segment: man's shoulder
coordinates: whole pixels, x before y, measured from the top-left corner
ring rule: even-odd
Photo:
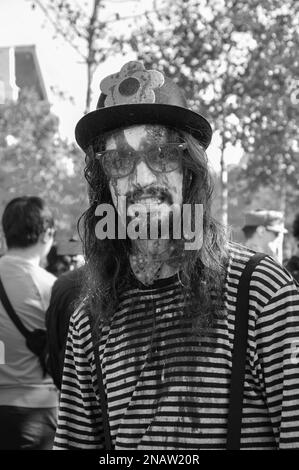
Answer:
[[[234,242],[230,242],[229,241],[228,246],[229,255],[232,260],[237,259],[243,259],[246,265],[246,263],[249,259],[249,258],[255,254],[255,251],[247,246]]]
[[[34,282],[34,284],[42,288],[51,289],[53,285],[57,278],[52,274],[42,267],[36,264],[31,261],[21,257],[5,254],[0,260],[0,269],[4,273],[8,273],[8,278],[13,280],[14,276],[18,278],[18,280],[23,282],[24,285],[28,285]],[[7,279],[6,282],[8,283],[10,281]]]
[[[83,302],[81,302],[76,308],[72,314],[70,318],[70,323],[75,330],[82,331],[89,331],[91,326],[90,321],[90,317]]]
[[[274,292],[286,285],[293,283],[293,279],[289,272],[269,255],[265,255],[265,258],[262,259],[253,270],[251,278],[255,283],[259,283],[266,286]],[[243,272],[248,261],[256,252],[248,247],[235,243],[230,243],[229,246],[229,269],[228,267],[230,277],[239,280]]]

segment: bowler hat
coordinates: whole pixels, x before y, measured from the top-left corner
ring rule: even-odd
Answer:
[[[101,91],[96,110],[89,113],[82,117],[76,125],[75,136],[80,147],[85,150],[96,137],[104,133],[123,127],[127,127],[140,124],[160,124],[177,129],[186,131],[198,140],[205,149],[210,145],[212,130],[208,121],[202,115],[188,109],[186,100],[180,88],[171,80],[156,70],[146,70],[142,62],[132,61],[125,64],[118,73],[110,75],[103,79],[100,85]]]

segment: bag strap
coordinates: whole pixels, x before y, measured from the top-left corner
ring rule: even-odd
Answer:
[[[111,440],[109,420],[107,409],[107,403],[102,371],[99,354],[98,339],[97,329],[93,320],[90,315],[90,319],[92,331],[91,333],[94,355],[96,370],[97,382],[100,400],[100,403],[102,415],[102,421],[104,434],[105,444],[105,450],[112,450],[112,445]]]
[[[234,343],[232,357],[232,365],[230,393],[228,420],[228,428],[226,450],[240,450],[242,414],[245,374],[246,358],[248,331],[249,303],[249,289],[252,273],[261,260],[268,255],[261,253],[257,253],[249,259],[240,278],[237,296],[235,318]]]
[[[12,321],[23,336],[27,339],[30,332],[23,324],[18,316],[15,311],[7,295],[1,279],[0,277],[0,298],[4,308]]]

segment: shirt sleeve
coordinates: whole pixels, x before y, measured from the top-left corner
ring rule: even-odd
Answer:
[[[279,449],[299,448],[299,296],[296,286],[291,282],[279,289],[266,305],[258,318],[256,325],[256,337],[258,361],[260,365],[261,377],[264,387],[264,396],[271,421],[276,442]]]
[[[51,292],[54,284],[57,279],[55,276],[48,272],[44,269],[39,267],[39,269],[31,272],[31,276],[35,289],[39,296],[43,311],[46,311],[49,305],[50,301]]]
[[[100,405],[94,390],[93,381],[95,381],[95,376],[91,343],[91,337],[89,323],[86,318],[84,326],[76,327],[72,316],[70,323],[66,347],[59,411],[58,422],[54,444],[54,450],[83,449],[104,449]]]

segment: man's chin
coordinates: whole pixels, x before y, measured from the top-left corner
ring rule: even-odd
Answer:
[[[135,240],[135,245],[139,251],[150,256],[156,257],[160,255],[164,255],[165,253],[169,252],[169,247],[171,246],[169,240],[159,239],[137,239],[139,240]]]

